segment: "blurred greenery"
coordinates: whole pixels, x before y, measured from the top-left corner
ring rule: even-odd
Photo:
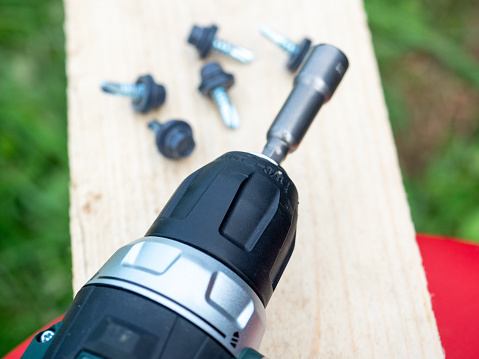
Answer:
[[[71,259],[69,240],[67,146],[66,128],[66,88],[62,1],[55,0],[46,1],[26,0],[0,0],[0,238],[0,331],[0,355],[5,353],[24,338],[63,312],[72,299],[71,278]]]
[[[398,0],[394,1],[364,0],[379,66],[391,122],[398,150],[403,175],[414,222],[418,232],[426,232],[459,237],[479,242],[479,41],[479,5],[478,1],[434,0]]]
[[[66,310],[71,300],[71,260],[68,222],[68,179],[66,121],[66,89],[63,20],[63,3],[59,0],[0,0],[0,274],[0,356],[34,331]],[[471,0],[398,0],[394,1],[364,0],[370,25],[386,98],[412,212],[417,231],[435,233],[479,241],[479,62],[479,3]]]

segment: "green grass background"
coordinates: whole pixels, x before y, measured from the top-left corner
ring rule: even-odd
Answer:
[[[68,205],[68,168],[66,124],[66,86],[63,23],[64,19],[63,4],[58,0],[0,0],[0,355],[4,354],[15,345],[38,328],[66,310],[72,298]],[[401,0],[397,1],[365,0],[391,121],[396,140],[408,196],[417,231],[456,236],[479,242],[479,41],[479,3],[475,1],[435,0]]]

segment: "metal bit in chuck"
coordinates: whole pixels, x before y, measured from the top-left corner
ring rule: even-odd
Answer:
[[[262,153],[277,163],[281,163],[288,154],[296,149],[301,141],[322,105],[330,99],[345,73],[349,65],[347,57],[338,49],[330,45],[322,44],[314,47],[299,73],[294,80],[294,87],[270,128],[267,134],[267,143]]]

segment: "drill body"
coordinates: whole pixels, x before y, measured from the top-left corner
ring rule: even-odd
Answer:
[[[168,359],[172,358],[219,359],[255,359],[264,358],[258,351],[266,326],[265,308],[292,254],[295,242],[298,211],[298,194],[295,186],[280,164],[287,154],[296,149],[322,105],[330,99],[348,67],[348,60],[341,51],[331,45],[318,45],[313,50],[295,79],[293,90],[269,130],[267,142],[262,154],[239,152],[227,153],[193,173],[182,182],[144,237],[119,249],[77,294],[62,323],[50,329],[48,343],[39,344],[42,332],[36,336],[22,358],[27,359]]]
[[[183,181],[144,237],[119,249],[79,292],[64,319],[58,335],[62,340],[53,341],[44,358],[76,358],[77,353],[83,353],[83,358],[134,358],[150,359],[175,358],[225,358],[238,357],[244,348],[258,349],[266,326],[264,309],[292,253],[296,231],[298,196],[295,186],[280,166],[258,155],[240,152],[230,152],[195,172]]]

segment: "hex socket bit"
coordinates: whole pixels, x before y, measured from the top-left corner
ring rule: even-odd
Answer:
[[[333,46],[325,44],[321,44],[314,47],[308,58],[294,80],[294,87],[270,128],[267,134],[267,143],[263,150],[263,154],[279,164],[283,161],[287,154],[294,151],[298,146],[322,105],[330,99],[344,75],[349,65],[348,59],[340,50]]]

